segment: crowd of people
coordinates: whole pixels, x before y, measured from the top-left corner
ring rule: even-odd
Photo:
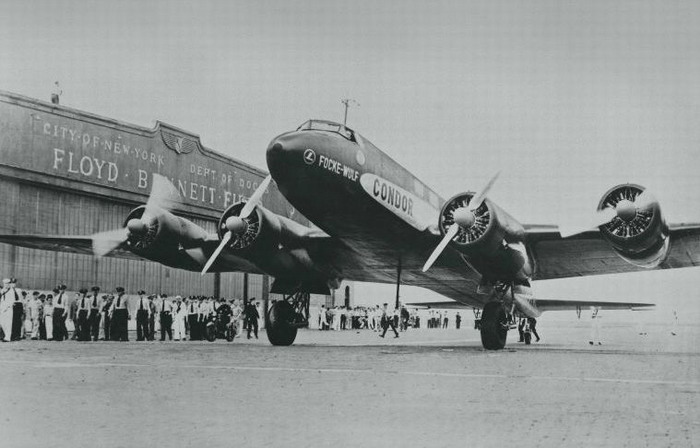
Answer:
[[[102,293],[99,286],[80,289],[77,293],[68,291],[66,285],[59,284],[50,292],[18,289],[16,278],[4,279],[0,293],[0,340],[6,342],[24,339],[58,341],[66,340],[91,341],[129,341],[129,321],[135,320],[136,341],[151,341],[156,339],[181,341],[205,339],[207,324],[214,321],[230,324],[237,338],[247,331],[247,338],[258,337],[258,330],[263,327],[264,321],[260,301],[250,300],[217,298],[209,296],[169,297],[165,294],[148,294],[142,289],[134,295],[127,295],[124,287],[116,287],[112,292]],[[446,310],[420,309],[403,306],[390,308],[386,303],[382,305],[349,307],[341,306],[328,307],[321,305],[317,316],[318,330],[372,330],[383,336],[391,328],[396,336],[410,328],[418,329],[461,328],[462,317],[458,310],[454,315]]]
[[[384,333],[385,329],[392,326],[400,331],[405,331],[409,328],[419,328],[423,326],[428,329],[449,328],[450,322],[450,313],[445,310],[420,310],[403,306],[391,308],[386,303],[382,305],[349,307],[341,306],[329,307],[321,306],[318,312],[317,321],[319,330],[328,330],[367,329]],[[462,317],[459,311],[455,313],[455,328],[460,330]]]
[[[0,293],[0,340],[6,342],[24,339],[61,341],[70,339],[82,341],[129,341],[128,322],[134,317],[136,322],[136,336],[139,341],[154,340],[159,332],[161,340],[201,340],[205,338],[206,325],[214,319],[232,327],[238,338],[247,329],[247,338],[258,337],[258,330],[262,325],[260,305],[254,298],[249,301],[201,296],[182,297],[178,295],[170,298],[165,294],[148,294],[141,289],[135,296],[126,296],[124,287],[116,287],[113,293],[100,294],[101,287],[81,288],[77,294],[68,292],[65,284],[58,285],[49,293],[37,291],[30,292],[16,287],[16,278],[4,279]]]

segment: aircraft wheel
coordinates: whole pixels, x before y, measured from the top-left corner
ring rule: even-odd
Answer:
[[[214,342],[216,338],[216,331],[214,327],[214,325],[207,325],[206,328],[206,339],[210,342]]]
[[[504,307],[499,302],[489,302],[484,307],[481,319],[481,338],[483,347],[488,350],[499,350],[504,348],[506,342],[508,327],[508,321]]]
[[[290,346],[294,341],[297,334],[297,327],[290,325],[295,313],[291,305],[285,301],[276,301],[270,308],[266,316],[266,331],[268,339],[272,345],[281,346]]]

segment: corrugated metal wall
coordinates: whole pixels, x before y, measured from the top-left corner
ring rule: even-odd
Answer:
[[[121,285],[131,293],[140,289],[152,292],[186,295],[214,295],[214,275],[202,276],[198,273],[169,268],[154,262],[119,259],[107,257],[100,259],[86,255],[46,251],[16,247],[0,243],[0,277],[17,276],[21,287],[35,289],[51,289],[58,283],[64,283],[72,290],[98,285],[107,291]],[[126,205],[76,193],[40,187],[6,179],[0,179],[0,232],[54,235],[89,235],[96,232],[120,227],[131,208]],[[243,273],[226,273],[221,275],[221,294],[225,297],[243,298]],[[263,277],[259,275],[249,275],[249,296],[261,298]],[[212,233],[217,223],[201,219],[192,219],[196,223]]]

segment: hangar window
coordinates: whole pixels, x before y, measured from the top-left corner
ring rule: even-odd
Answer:
[[[309,120],[298,127],[297,131],[311,130],[332,132],[338,134],[351,141],[356,142],[354,131],[341,124],[324,120]]]

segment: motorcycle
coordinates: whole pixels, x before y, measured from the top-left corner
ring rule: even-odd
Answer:
[[[214,342],[217,338],[221,339],[225,339],[229,342],[233,341],[236,335],[236,327],[229,315],[216,314],[208,318],[205,329],[205,337],[210,342]]]

